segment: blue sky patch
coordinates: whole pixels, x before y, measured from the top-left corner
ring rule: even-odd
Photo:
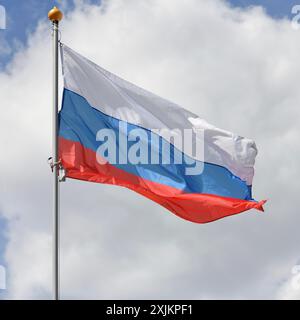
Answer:
[[[291,13],[292,7],[297,4],[297,1],[293,0],[226,0],[232,5],[238,7],[245,8],[251,6],[260,6],[264,7],[267,13],[275,19],[287,17],[289,18],[292,16]]]
[[[14,53],[20,45],[26,44],[28,35],[35,30],[38,22],[43,19],[47,19],[48,11],[54,6],[60,7],[60,0],[28,0],[24,1],[16,0],[0,0],[0,5],[4,7],[6,12],[6,29],[0,29],[0,71],[9,62]],[[74,10],[74,0],[66,0],[67,5],[64,13]],[[86,0],[86,2],[94,4],[99,4],[101,0]]]

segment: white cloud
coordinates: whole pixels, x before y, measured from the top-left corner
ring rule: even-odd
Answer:
[[[298,244],[300,240],[298,229],[300,218],[296,207],[299,148],[299,104],[298,75],[300,71],[298,34],[286,20],[274,21],[258,8],[243,10],[229,8],[223,1],[169,0],[138,1],[110,0],[99,7],[77,3],[76,10],[68,15],[62,23],[62,41],[104,67],[135,83],[178,103],[218,126],[255,139],[259,148],[254,183],[254,196],[258,199],[269,198],[265,214],[251,212],[204,225],[194,224],[181,220],[157,205],[125,189],[70,180],[62,186],[62,297],[71,298],[278,298],[292,267],[299,258]],[[0,74],[2,117],[0,141],[5,151],[0,159],[1,177],[0,207],[9,222],[9,241],[5,252],[9,271],[8,298],[50,298],[51,284],[51,174],[46,161],[51,152],[51,51],[49,22],[42,22],[35,34],[30,36],[28,48],[19,51],[6,72]]]
[[[290,276],[284,281],[282,281],[282,283],[278,291],[277,292],[276,298],[278,299],[293,300],[299,300],[300,298],[300,265],[296,264],[291,268],[290,272]]]

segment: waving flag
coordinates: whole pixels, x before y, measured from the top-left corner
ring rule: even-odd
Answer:
[[[196,115],[175,104],[157,96],[126,81],[103,69],[62,44],[62,58],[64,78],[64,90],[62,108],[59,115],[59,154],[61,162],[66,171],[67,177],[77,179],[126,187],[156,202],[182,218],[199,223],[205,223],[254,208],[263,211],[262,205],[265,201],[258,202],[252,199],[251,188],[254,171],[253,167],[257,151],[254,141],[214,127]]]

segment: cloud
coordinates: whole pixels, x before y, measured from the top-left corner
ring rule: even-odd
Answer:
[[[300,265],[296,264],[291,270],[290,276],[284,281],[282,283],[278,291],[277,290],[277,294],[276,298],[278,299],[291,300],[299,300],[300,298]]]
[[[110,0],[99,6],[77,2],[74,10],[67,15],[61,25],[62,41],[74,49],[110,71],[181,105],[218,126],[255,139],[259,150],[254,181],[254,196],[258,199],[269,198],[264,215],[253,211],[205,225],[193,224],[180,219],[154,203],[122,188],[69,180],[61,186],[61,277],[63,298],[190,298],[243,299],[278,298],[285,282],[291,276],[291,269],[299,259],[298,244],[300,240],[298,229],[300,218],[296,207],[299,148],[299,104],[298,75],[300,71],[298,34],[287,20],[273,20],[265,14],[261,8],[233,9],[223,1],[169,0],[136,1]],[[10,65],[0,75],[2,118],[0,140],[6,151],[0,159],[1,177],[0,208],[8,223],[8,240],[5,255],[9,273],[7,298],[51,298],[51,211],[52,177],[46,161],[51,152],[51,44],[49,22],[40,23],[35,33],[30,35],[27,48],[18,51]]]

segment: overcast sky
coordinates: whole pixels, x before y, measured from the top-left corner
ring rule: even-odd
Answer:
[[[3,150],[0,160],[1,179],[0,190],[0,263],[8,268],[7,290],[0,290],[0,297],[38,299],[51,298],[51,270],[52,176],[46,160],[51,154],[51,28],[45,16],[55,2],[65,9],[66,16],[61,25],[62,42],[107,69],[126,79],[177,103],[217,126],[254,139],[259,150],[253,186],[254,197],[259,200],[268,199],[265,213],[252,211],[204,225],[195,224],[182,220],[151,201],[123,188],[69,180],[61,186],[61,266],[62,298],[123,299],[164,298],[267,299],[300,298],[300,279],[294,268],[300,261],[300,217],[297,204],[300,148],[299,143],[300,94],[299,85],[300,63],[300,31],[290,25],[292,1],[269,1],[173,0],[108,0],[99,5],[99,1],[0,1],[7,11],[7,30],[0,30],[0,92],[1,110],[0,143]],[[32,21],[28,22],[27,14],[32,14]]]

